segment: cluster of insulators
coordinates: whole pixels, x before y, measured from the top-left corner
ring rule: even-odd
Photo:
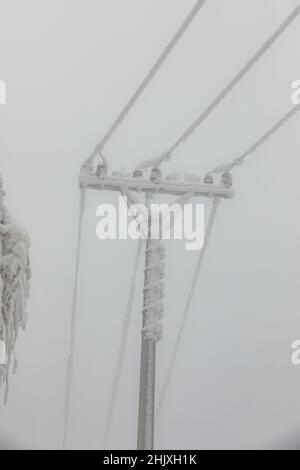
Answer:
[[[222,174],[220,183],[227,188],[233,187],[232,186],[233,182],[232,175],[229,171],[227,171]],[[213,175],[211,174],[207,174],[204,179],[204,183],[207,184],[214,184],[215,181]]]
[[[113,177],[132,177],[136,179],[145,179],[145,173],[143,169],[136,168],[131,174],[124,171],[120,173],[115,171],[112,174]],[[225,171],[221,177],[220,183],[227,188],[231,188],[233,183],[232,179],[232,175],[229,171]],[[154,183],[158,183],[162,181],[162,172],[160,168],[156,167],[152,169],[150,175],[150,180]],[[102,163],[97,166],[96,173],[97,178],[104,178],[108,176],[108,169],[106,163]],[[195,175],[191,174],[184,174],[184,181],[187,182],[197,184],[201,183],[201,178]],[[180,173],[173,173],[166,176],[166,181],[180,181]],[[211,174],[207,174],[203,180],[205,184],[214,184],[215,182],[214,176]]]
[[[164,297],[165,259],[165,249],[161,240],[151,240],[146,250],[147,266],[145,270],[145,280],[144,297],[145,301],[143,311],[145,320],[142,332],[145,339],[150,340],[160,341],[162,338],[163,329],[161,321],[163,317],[164,309],[163,301]]]

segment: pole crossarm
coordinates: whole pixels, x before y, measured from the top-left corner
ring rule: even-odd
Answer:
[[[195,197],[216,197],[228,199],[233,198],[234,194],[233,190],[221,184],[193,183],[163,180],[158,183],[142,179],[127,177],[116,177],[112,176],[106,177],[99,177],[95,175],[81,174],[79,177],[79,181],[80,187],[85,187],[89,189],[99,190],[116,191],[124,192],[125,188],[127,190],[146,193],[163,194],[182,196],[190,192]]]

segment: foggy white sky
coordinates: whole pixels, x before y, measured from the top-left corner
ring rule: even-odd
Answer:
[[[0,78],[7,84],[7,105],[0,107],[0,170],[3,175],[9,208],[30,233],[32,240],[33,283],[29,307],[28,329],[19,339],[17,350],[20,361],[18,374],[12,378],[9,405],[0,405],[0,431],[33,448],[59,448],[61,444],[63,402],[77,223],[78,198],[77,177],[82,162],[90,153],[194,4],[192,0],[59,0],[0,0]],[[234,171],[235,200],[223,202],[199,284],[165,408],[157,427],[156,446],[162,448],[238,448],[267,446],[300,425],[299,399],[300,369],[290,364],[290,343],[300,337],[300,245],[299,200],[300,196],[299,131],[299,114],[243,166]],[[170,58],[107,148],[107,155],[113,168],[133,168],[140,160],[157,155],[166,149],[208,104],[299,2],[294,0],[209,0]],[[89,192],[83,239],[83,256],[80,273],[79,325],[74,382],[71,446],[75,448],[100,448],[136,246],[134,242],[99,242],[95,237],[96,208],[100,202],[115,201],[116,194]],[[201,128],[164,168],[165,173],[176,170],[203,173],[214,165],[237,156],[291,108],[291,82],[300,78],[299,52],[300,22],[299,17],[272,49]],[[197,257],[194,252],[185,252],[183,243],[167,243],[166,314],[164,340],[158,347],[158,391],[168,363]],[[109,445],[113,448],[135,448],[136,434],[141,312],[141,293],[137,297],[118,405]],[[141,265],[139,280],[140,293],[143,281]]]

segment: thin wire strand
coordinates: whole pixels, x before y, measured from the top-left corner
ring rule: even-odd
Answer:
[[[190,290],[185,307],[179,330],[176,340],[170,363],[162,388],[157,407],[157,418],[160,415],[164,402],[176,361],[180,348],[188,317],[190,312],[191,305],[194,297],[199,277],[203,264],[216,218],[219,204],[219,198],[214,198],[206,231],[204,245],[199,255]]]
[[[128,102],[105,135],[85,164],[91,164],[98,153],[102,151],[107,144],[111,139],[118,128],[139,99],[142,94],[166,60],[177,44],[185,32],[191,24],[203,5],[205,4],[206,0],[198,0],[197,2],[180,27],[177,31],[172,39],[148,73]]]
[[[272,127],[260,138],[246,151],[238,158],[232,162],[231,167],[232,168],[241,164],[245,161],[247,157],[254,153],[262,146],[278,131],[293,117],[300,111],[300,104],[295,106],[282,118]]]
[[[251,59],[246,64],[232,80],[223,90],[182,135],[169,149],[165,154],[172,155],[176,149],[188,139],[189,139],[198,128],[209,116],[216,108],[228,95],[233,89],[250,71],[254,66],[266,53],[274,44],[279,38],[288,28],[300,13],[300,3],[298,5],[278,28],[267,40]]]
[[[76,260],[74,284],[72,297],[71,322],[69,352],[67,368],[67,374],[65,394],[64,415],[63,442],[63,449],[67,449],[69,433],[69,429],[71,396],[71,391],[74,362],[75,341],[77,322],[77,311],[78,289],[79,269],[81,253],[81,246],[83,223],[83,218],[85,209],[86,193],[86,188],[81,188],[80,191],[79,219],[78,224],[78,233],[76,253]]]
[[[126,312],[123,324],[122,331],[121,341],[113,385],[105,429],[103,443],[103,450],[106,450],[109,437],[114,414],[117,396],[122,372],[124,363],[125,353],[126,348],[128,341],[129,329],[132,317],[133,303],[135,295],[136,285],[136,281],[138,269],[140,262],[143,242],[140,238],[139,242],[134,265],[132,278],[127,305]]]
[[[300,104],[296,105],[286,114],[274,125],[247,150],[243,153],[240,157],[236,158],[229,163],[220,165],[214,168],[209,172],[210,174],[215,173],[215,174],[220,173],[224,171],[230,171],[235,167],[240,165],[244,163],[247,158],[254,153],[270,139],[277,132],[293,117],[300,111]]]

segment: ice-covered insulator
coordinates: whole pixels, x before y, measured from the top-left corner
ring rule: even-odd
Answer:
[[[142,169],[135,169],[133,173],[133,178],[143,178],[144,174]]]
[[[214,179],[212,175],[209,174],[205,176],[204,181],[205,184],[214,184]]]
[[[102,178],[107,176],[107,165],[103,163],[98,165],[96,170],[96,174],[98,178]]]
[[[153,168],[151,172],[151,176],[150,178],[152,182],[157,183],[161,181],[162,177],[162,173],[160,169],[158,168]]]
[[[222,183],[225,187],[229,188],[231,187],[233,182],[232,179],[232,174],[228,171],[227,171],[223,173],[221,179],[221,185]]]

